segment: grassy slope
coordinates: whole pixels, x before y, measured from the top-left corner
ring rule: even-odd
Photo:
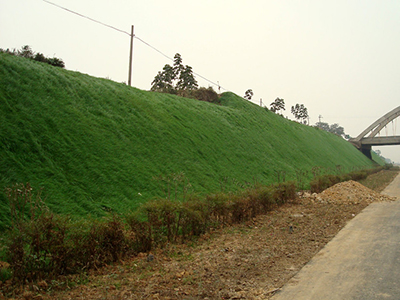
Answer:
[[[376,152],[372,150],[371,152],[372,160],[374,160],[377,164],[381,166],[385,166],[387,164],[384,157],[381,156],[376,153]]]
[[[43,187],[49,206],[57,212],[83,216],[89,213],[95,216],[102,215],[106,207],[121,213],[150,198],[161,194],[158,180],[152,180],[154,176],[183,172],[192,185],[194,191],[199,193],[219,191],[222,178],[227,178],[226,189],[237,189],[235,182],[254,182],[270,183],[276,180],[276,171],[285,170],[293,180],[297,169],[310,170],[314,165],[330,168],[340,165],[348,169],[357,166],[373,166],[371,162],[352,146],[340,138],[320,130],[292,122],[254,105],[231,93],[223,93],[221,106],[170,95],[143,91],[104,79],[100,79],[0,53],[0,190],[16,182],[30,182],[34,188]],[[0,228],[9,221],[5,195],[0,193]]]

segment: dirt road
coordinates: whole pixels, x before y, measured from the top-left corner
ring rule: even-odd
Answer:
[[[333,240],[329,243],[294,277],[271,299],[275,300],[334,299],[400,299],[400,201],[386,202],[373,203],[364,210],[345,226]],[[382,193],[400,199],[400,175],[398,175],[392,183]]]

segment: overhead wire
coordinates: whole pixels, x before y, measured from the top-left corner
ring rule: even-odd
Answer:
[[[76,12],[64,7],[54,3],[47,0],[43,0],[43,1],[66,11],[87,19],[91,21],[102,25],[117,31],[129,35],[127,36],[132,36],[131,33],[128,32],[115,27],[99,21],[82,14]],[[134,34],[133,33],[133,37],[141,42],[154,50],[163,56],[172,61],[174,61],[174,59],[164,53],[155,47],[145,41]],[[195,74],[195,75],[218,87],[218,89],[222,89],[226,91],[228,90],[224,88],[217,83],[214,82],[199,74],[195,72],[192,73]]]
[[[89,17],[76,12],[61,6],[52,2],[46,0],[42,0],[45,2],[49,4],[53,5],[57,7],[84,18],[110,28],[120,32],[128,35],[131,36],[131,34],[125,31],[112,26],[96,20]]]
[[[149,47],[156,51],[160,54],[167,58],[168,59],[172,61],[173,61],[173,58],[170,57],[159,50],[153,46],[143,40],[135,35],[134,34],[134,38],[138,39],[140,41]]]

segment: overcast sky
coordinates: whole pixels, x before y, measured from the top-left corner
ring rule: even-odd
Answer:
[[[267,107],[278,97],[284,99],[286,104],[285,115],[291,118],[290,107],[298,103],[307,106],[311,125],[319,121],[340,124],[350,136],[355,137],[380,117],[400,105],[400,0],[394,0],[242,0],[204,0],[200,1],[182,0],[48,0],[54,3],[130,33],[131,25],[135,26],[135,35],[171,58],[176,52],[182,55],[183,63],[192,66],[194,71],[213,82],[219,82],[222,88],[243,96],[247,89],[252,89],[254,93],[252,101],[259,104],[261,99]],[[40,0],[0,0],[0,48],[19,48],[24,45],[30,45],[34,51],[64,59],[67,69],[127,83],[130,39],[128,34],[119,32],[66,11]],[[170,60],[139,40],[135,38],[132,85],[140,89],[149,90],[154,77]],[[396,162],[400,162],[400,146],[378,147],[382,154]],[[400,124],[392,123],[380,136],[400,134]],[[210,83],[197,76],[199,84],[208,88]]]

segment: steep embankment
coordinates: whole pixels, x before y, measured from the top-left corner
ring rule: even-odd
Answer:
[[[183,172],[195,192],[201,193],[217,191],[223,186],[225,190],[238,188],[238,183],[259,181],[266,184],[277,180],[277,172],[286,171],[286,178],[296,179],[296,170],[309,170],[315,166],[334,168],[339,165],[348,170],[353,167],[369,167],[374,164],[341,138],[317,129],[295,123],[248,102],[231,93],[223,93],[220,105],[135,89],[109,80],[96,78],[5,54],[0,55],[0,190],[16,182],[29,182],[35,188],[43,187],[47,203],[56,212],[82,216],[89,213],[95,216],[101,215],[108,210],[123,212],[154,196],[163,195],[161,187],[167,185],[162,181],[153,178]],[[0,228],[8,222],[8,208],[5,194],[0,194]]]

